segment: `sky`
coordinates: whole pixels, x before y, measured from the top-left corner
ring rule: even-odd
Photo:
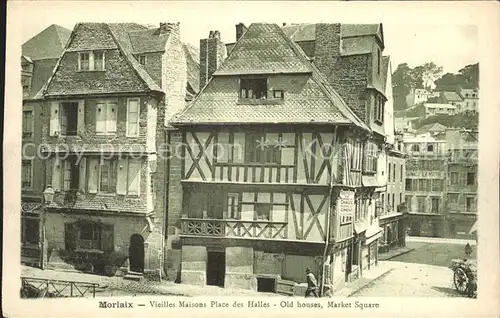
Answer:
[[[285,11],[285,3],[266,2],[262,10],[254,10],[264,2],[249,2],[242,4],[232,2],[214,3],[208,2],[202,3],[186,2],[182,3],[172,2],[140,2],[117,1],[97,10],[88,3],[57,3],[57,7],[52,5],[56,1],[51,1],[41,5],[31,2],[32,10],[24,10],[22,18],[21,40],[23,43],[52,24],[58,24],[71,30],[77,22],[133,22],[158,26],[160,22],[169,22],[180,21],[182,41],[198,46],[200,38],[207,38],[210,30],[220,30],[222,40],[227,43],[235,42],[235,25],[241,21],[248,26],[253,22],[298,23],[307,23],[324,22],[324,16],[316,11],[317,16],[305,13],[313,6],[297,2],[286,4],[295,10]],[[427,19],[415,19],[410,15],[404,19],[395,19],[389,15],[380,15],[383,20],[373,20],[373,15],[368,19],[348,19],[347,23],[383,23],[385,47],[383,54],[391,56],[393,70],[401,63],[407,63],[413,67],[432,61],[443,68],[443,72],[455,73],[466,65],[479,62],[478,47],[478,26],[471,24],[463,24],[460,20],[443,23],[443,19],[434,19],[435,23],[423,21],[433,21],[433,14],[427,13]],[[336,20],[333,13],[328,22],[345,22]],[[145,13],[139,15],[137,10]],[[279,12],[280,18],[275,17]],[[345,14],[341,18],[345,20]]]

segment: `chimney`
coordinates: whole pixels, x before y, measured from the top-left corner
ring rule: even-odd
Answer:
[[[340,57],[341,35],[341,24],[333,24],[319,23],[316,24],[315,37],[315,44],[314,63],[321,73],[322,72],[327,78],[331,84],[334,80],[336,64]]]
[[[220,31],[210,31],[208,39],[200,39],[200,89],[206,85],[213,74],[220,66],[224,60],[226,56],[226,47],[220,38]]]
[[[236,25],[236,41],[238,41],[245,32],[246,32],[247,28],[243,23],[240,23]]]
[[[175,23],[169,23],[163,22],[159,24],[159,27],[158,31],[155,32],[155,35],[166,34],[174,34],[179,35],[180,29],[180,24],[179,22]]]

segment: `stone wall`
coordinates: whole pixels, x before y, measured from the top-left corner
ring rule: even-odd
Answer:
[[[254,275],[254,254],[253,248],[245,247],[226,247],[226,263],[225,288],[239,288],[257,290],[257,281]]]
[[[203,286],[206,285],[206,270],[207,254],[207,250],[205,246],[182,246],[182,263],[181,282],[186,284],[199,285]]]

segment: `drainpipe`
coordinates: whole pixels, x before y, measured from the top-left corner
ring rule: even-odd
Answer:
[[[325,246],[323,254],[322,263],[322,277],[320,287],[321,287],[320,292],[320,296],[322,296],[324,288],[325,280],[325,264],[329,245],[330,231],[330,221],[332,217],[331,213],[332,211],[332,196],[334,184],[333,175],[333,168],[334,170],[333,161],[333,149],[331,149],[330,158],[330,164],[331,168],[330,175],[329,198],[328,213],[326,228],[326,233]],[[334,145],[336,145],[336,140],[337,126],[335,126],[333,131]]]

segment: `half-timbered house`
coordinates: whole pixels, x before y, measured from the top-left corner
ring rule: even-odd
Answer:
[[[186,49],[181,42],[178,23],[160,23],[159,27],[153,29],[133,23],[81,23],[76,25],[51,77],[44,88],[43,95],[45,100],[42,119],[43,131],[42,136],[47,186],[51,186],[55,193],[53,200],[47,203],[45,234],[47,261],[50,267],[68,267],[97,272],[114,274],[121,265],[126,264],[122,269],[140,276],[144,272],[160,273],[163,266],[165,179],[165,149],[163,145],[166,120],[175,112],[184,107],[187,96],[197,92],[197,86],[188,81],[186,61]]]
[[[209,39],[201,40],[201,70],[207,70],[208,74],[200,74],[210,79],[192,103],[169,122],[174,127],[169,136],[170,145],[176,150],[170,162],[179,169],[170,169],[168,222],[179,237],[170,248],[181,250],[180,280],[184,283],[247,288],[268,291],[284,288],[283,280],[305,283],[305,269],[310,267],[325,285],[339,285],[361,272],[364,246],[371,246],[367,239],[374,240],[376,256],[377,233],[365,235],[372,227],[378,229],[374,221],[373,193],[377,187],[377,155],[384,138],[373,133],[374,115],[383,107],[383,97],[378,90],[365,86],[371,79],[371,59],[360,59],[363,86],[357,94],[364,97],[364,102],[349,92],[350,99],[344,98],[330,82],[344,81],[345,88],[349,87],[347,68],[335,80],[323,65],[323,71],[300,46],[278,25],[256,23],[247,28],[240,24],[236,26],[237,40],[225,60],[218,32],[211,32]],[[317,24],[315,38],[317,58],[329,56],[341,59],[341,26],[337,24]]]

